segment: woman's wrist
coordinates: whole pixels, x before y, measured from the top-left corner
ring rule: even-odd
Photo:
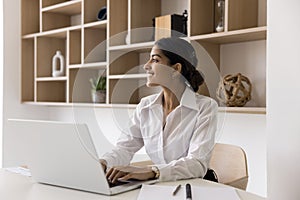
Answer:
[[[107,167],[107,161],[103,159],[99,159],[99,161],[104,171],[106,171]]]
[[[153,179],[154,177],[154,179],[158,179],[160,175],[160,172],[157,166],[152,166],[151,169],[154,175]]]

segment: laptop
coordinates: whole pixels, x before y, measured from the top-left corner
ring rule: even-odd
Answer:
[[[139,187],[143,184],[152,184],[158,180],[140,181],[130,181],[117,186],[111,187],[107,180],[98,158],[96,150],[88,128],[86,124],[71,123],[51,121],[23,120],[24,119],[10,119],[9,122],[15,131],[19,131],[23,134],[26,134],[29,139],[30,137],[29,151],[27,161],[28,168],[30,169],[31,175],[34,180],[41,183],[70,188],[79,190],[108,195],[112,195],[135,189]]]

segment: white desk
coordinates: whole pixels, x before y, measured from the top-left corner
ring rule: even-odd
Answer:
[[[0,168],[0,199],[7,200],[97,200],[101,199],[106,200],[117,200],[136,199],[139,193],[139,189],[113,196],[107,196],[86,192],[64,188],[47,185],[43,184],[35,183],[32,178],[10,172]],[[200,179],[194,179],[188,180],[175,182],[171,182],[157,183],[163,185],[178,185],[179,183],[184,184],[188,182],[193,185],[215,187],[224,187],[224,185],[214,183]],[[265,200],[265,198],[260,197],[256,195],[240,190],[238,190],[238,194],[242,200]]]

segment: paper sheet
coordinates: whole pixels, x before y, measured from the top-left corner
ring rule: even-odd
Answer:
[[[165,199],[172,200],[183,200],[186,198],[185,195],[185,185],[182,185],[180,189],[176,195],[174,197],[172,194],[176,186],[172,186],[152,185],[143,185],[140,191],[138,198],[138,200],[167,200]],[[207,187],[193,186],[192,184],[192,199],[199,200],[197,199],[216,200],[240,200],[240,199],[236,192],[234,188],[226,187]]]
[[[29,170],[29,169],[21,167],[12,167],[8,168],[5,168],[6,171],[7,169],[7,171],[19,174],[30,177],[31,175],[30,171]]]

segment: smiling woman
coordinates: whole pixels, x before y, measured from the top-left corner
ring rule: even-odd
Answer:
[[[204,81],[203,77],[196,69],[197,63],[197,59],[195,51],[191,44],[182,39],[176,38],[164,38],[157,41],[153,47],[148,60],[144,67],[148,75],[147,82],[147,87],[160,86],[163,90],[159,93],[143,98],[138,105],[132,118],[130,126],[123,133],[120,137],[115,148],[109,153],[107,153],[99,160],[105,171],[107,168],[107,176],[108,180],[114,183],[120,180],[137,179],[141,180],[154,179],[158,179],[161,181],[166,181],[198,177],[204,177],[207,171],[212,149],[215,143],[215,136],[217,121],[217,104],[213,99],[196,93],[199,87]],[[150,166],[138,167],[129,165],[134,154],[144,146],[149,157],[154,164]]]

